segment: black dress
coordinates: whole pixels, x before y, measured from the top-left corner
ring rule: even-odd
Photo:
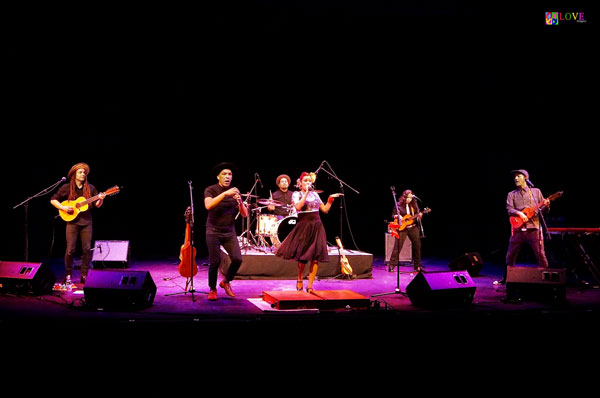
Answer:
[[[276,251],[276,255],[285,259],[292,260],[304,263],[311,263],[314,261],[325,262],[329,261],[326,234],[319,213],[319,207],[322,202],[317,193],[310,192],[307,197],[305,204],[302,210],[298,212],[298,223],[285,239]],[[301,192],[294,192],[293,199],[294,203],[300,202],[301,197]]]

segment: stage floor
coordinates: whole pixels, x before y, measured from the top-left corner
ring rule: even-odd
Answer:
[[[2,327],[50,323],[58,327],[90,324],[100,326],[126,324],[195,324],[224,324],[241,323],[246,325],[275,324],[279,322],[322,320],[329,322],[368,322],[371,330],[392,325],[414,325],[416,320],[428,322],[466,320],[505,321],[510,319],[527,322],[533,319],[587,320],[596,318],[600,307],[600,290],[572,283],[567,283],[566,301],[562,303],[552,303],[532,301],[506,302],[506,286],[498,286],[492,283],[502,275],[503,267],[486,263],[478,276],[472,278],[476,288],[473,303],[466,308],[450,309],[426,309],[414,307],[406,293],[406,287],[415,275],[411,267],[400,266],[400,273],[390,272],[381,258],[373,261],[371,278],[349,279],[341,276],[319,277],[314,284],[315,290],[349,290],[371,299],[367,309],[336,309],[328,311],[279,311],[262,308],[254,304],[265,291],[294,291],[296,287],[295,279],[235,279],[231,284],[236,294],[234,298],[229,297],[218,287],[218,301],[207,301],[207,267],[198,259],[199,270],[193,281],[196,294],[184,293],[186,278],[179,276],[177,259],[132,261],[128,270],[148,270],[157,288],[152,305],[146,308],[131,310],[114,310],[87,308],[82,289],[69,292],[56,291],[42,296],[17,295],[5,293],[0,295],[0,314]],[[447,259],[425,259],[426,272],[449,271]],[[64,278],[64,270],[60,259],[49,263],[59,282]],[[289,263],[290,268],[294,270],[295,264]]]

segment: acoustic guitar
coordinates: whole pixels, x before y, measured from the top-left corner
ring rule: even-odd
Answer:
[[[193,246],[191,242],[191,209],[192,208],[188,207],[185,213],[186,225],[185,238],[184,243],[181,247],[180,254],[180,263],[178,267],[178,270],[181,276],[188,278],[196,275],[198,271],[197,263],[195,259],[196,255],[196,250]],[[187,284],[186,287],[187,290]]]
[[[399,238],[399,234],[398,232],[403,230],[414,223],[417,218],[421,215],[426,214],[431,212],[431,208],[425,208],[424,210],[414,215],[407,214],[397,221],[392,222],[388,225],[390,232],[395,238]]]
[[[538,210],[545,206],[543,201],[536,206],[528,207],[520,211],[526,215],[529,220],[534,217]],[[511,216],[509,220],[512,227],[516,229],[521,227],[525,223],[520,216]],[[546,199],[552,201],[562,196],[563,192],[562,190],[551,195]]]
[[[350,265],[349,261],[343,252],[344,252],[344,249],[342,245],[341,241],[339,237],[336,237],[335,239],[338,246],[340,250],[340,258],[341,270],[343,275],[352,275],[353,271],[352,267]]]
[[[78,198],[74,200],[66,200],[60,203],[64,206],[70,206],[73,210],[70,212],[59,210],[59,215],[63,220],[68,222],[73,220],[80,214],[78,213],[86,211],[89,209],[89,205],[99,199],[100,194],[94,196],[87,199],[83,196]],[[120,189],[117,185],[103,192],[107,197],[114,195],[120,192]]]

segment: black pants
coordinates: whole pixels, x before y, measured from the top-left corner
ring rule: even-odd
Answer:
[[[87,276],[90,264],[91,256],[92,228],[92,224],[86,225],[79,225],[67,223],[66,228],[66,242],[65,263],[66,275],[72,275],[73,263],[73,259],[76,249],[78,238],[80,238],[82,251],[81,274],[83,277]]]
[[[548,268],[548,261],[545,254],[543,237],[540,229],[528,229],[524,231],[518,229],[513,232],[509,242],[509,246],[506,257],[506,262],[507,266],[514,266],[518,254],[522,245],[526,242],[531,247],[540,267]]]
[[[390,257],[390,265],[394,266],[398,264],[399,259],[399,255],[402,248],[407,237],[409,238],[412,244],[412,259],[414,268],[416,269],[421,266],[421,248],[420,233],[419,228],[415,226],[411,228],[407,228],[399,232],[399,238],[395,240],[394,247]]]
[[[242,256],[237,237],[234,229],[228,232],[222,232],[206,228],[206,242],[208,251],[209,259],[208,284],[210,289],[216,289],[217,283],[219,266],[221,261],[221,253],[220,246],[222,246],[228,254],[231,262],[225,277],[226,281],[232,281],[240,267],[242,262]]]

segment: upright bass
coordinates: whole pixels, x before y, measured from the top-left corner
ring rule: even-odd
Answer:
[[[184,243],[181,247],[180,254],[180,263],[178,267],[179,272],[181,276],[188,278],[195,276],[197,274],[198,270],[197,264],[195,259],[196,255],[196,250],[193,246],[191,239],[191,209],[189,206],[185,212],[186,226],[185,239]]]

